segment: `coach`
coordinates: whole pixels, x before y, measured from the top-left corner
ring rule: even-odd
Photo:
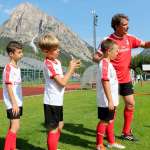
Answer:
[[[121,138],[127,140],[134,141],[138,140],[133,135],[131,131],[131,124],[133,119],[135,102],[133,94],[134,93],[130,75],[131,52],[131,49],[134,48],[142,47],[143,48],[150,48],[150,41],[145,42],[141,40],[134,36],[128,34],[128,28],[129,30],[128,23],[129,21],[128,16],[127,16],[123,14],[117,14],[112,17],[111,25],[112,29],[113,27],[114,33],[108,36],[107,38],[109,38],[115,41],[116,41],[119,46],[119,51],[118,55],[116,59],[111,61],[116,71],[118,80],[119,82],[119,93],[123,98],[125,103],[124,114],[124,124],[122,132]],[[99,48],[98,51],[94,54],[93,59],[95,62],[99,62],[102,59],[103,55]],[[112,126],[113,128],[113,123]]]

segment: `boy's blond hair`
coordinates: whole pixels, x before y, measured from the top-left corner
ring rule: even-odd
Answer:
[[[43,50],[50,50],[54,47],[59,47],[59,41],[54,35],[50,34],[47,34],[41,37],[40,38],[38,44],[40,49]]]

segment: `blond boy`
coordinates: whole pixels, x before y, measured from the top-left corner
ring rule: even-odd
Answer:
[[[64,75],[62,70],[61,63],[57,58],[58,58],[60,52],[59,47],[59,43],[58,39],[54,36],[50,34],[49,34],[42,36],[39,40],[39,46],[45,56],[44,65],[44,74],[45,82],[44,101],[44,109],[45,121],[46,125],[48,128],[48,133],[47,140],[48,150],[56,150],[57,148],[60,135],[62,129],[64,124],[63,121],[63,98],[65,87],[70,78],[74,72],[76,68],[79,68],[80,64],[80,60],[71,60],[68,69],[67,73]]]

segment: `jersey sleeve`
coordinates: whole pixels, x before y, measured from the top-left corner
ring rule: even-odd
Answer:
[[[46,64],[44,65],[46,65],[49,77],[52,78],[54,78],[57,74],[54,66],[51,62],[47,61],[45,62]]]
[[[7,84],[12,84],[13,83],[11,75],[11,68],[9,64],[7,64],[4,70],[4,83]]]
[[[134,36],[129,35],[129,39],[131,47],[132,48],[136,48],[140,47],[140,46],[142,42],[143,41],[138,38]]]
[[[101,71],[102,75],[101,73],[101,80],[108,81],[110,80],[109,73],[109,64],[106,60],[102,60],[102,64]]]

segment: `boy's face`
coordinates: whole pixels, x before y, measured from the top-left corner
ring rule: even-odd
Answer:
[[[23,56],[23,52],[22,49],[15,49],[15,51],[14,52],[10,52],[9,55],[10,57],[16,61],[20,60]]]
[[[110,59],[113,60],[117,57],[119,50],[119,46],[115,44],[113,47],[113,48],[109,53]]]
[[[48,56],[48,58],[53,60],[54,59],[58,58],[60,51],[58,48],[59,47],[54,47],[49,50],[45,50],[45,54],[47,58]]]

